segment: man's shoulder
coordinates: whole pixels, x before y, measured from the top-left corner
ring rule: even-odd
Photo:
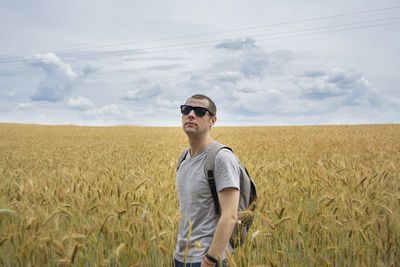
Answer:
[[[225,161],[232,161],[238,164],[239,164],[239,160],[232,150],[231,149],[223,148],[217,152],[217,153],[215,158],[216,162]]]
[[[223,146],[217,153],[217,156],[221,156],[234,155],[233,151],[228,147],[227,146]]]

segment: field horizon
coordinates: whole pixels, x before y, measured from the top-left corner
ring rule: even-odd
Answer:
[[[320,126],[366,126],[371,125],[369,126],[378,125],[400,125],[400,123],[395,122],[393,123],[368,123],[346,124],[309,124],[287,125],[219,125],[217,124],[212,127],[215,128],[219,128],[230,127],[234,128],[241,127],[247,128],[248,127],[297,127]],[[83,127],[137,127],[160,128],[181,128],[181,125],[171,126],[160,126],[156,125],[154,126],[130,125],[126,124],[116,125],[88,125],[66,124],[48,124],[28,123],[6,122],[0,122],[0,125],[19,125],[42,126],[53,126],[55,127],[60,126]]]

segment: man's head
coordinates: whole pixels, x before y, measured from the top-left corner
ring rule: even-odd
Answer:
[[[216,116],[217,109],[215,103],[207,96],[200,94],[196,94],[190,97],[189,97],[185,103],[186,104],[191,99],[206,99],[208,101],[208,105],[207,107],[212,114],[209,114],[210,117],[215,116]]]
[[[182,126],[184,131],[189,135],[196,135],[208,133],[211,127],[215,124],[216,120],[216,113],[217,111],[215,103],[208,97],[200,94],[196,94],[187,99],[186,103],[181,107],[182,117]]]

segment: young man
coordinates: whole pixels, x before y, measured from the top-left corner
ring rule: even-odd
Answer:
[[[240,177],[239,162],[235,155],[229,150],[223,149],[218,152],[215,159],[215,182],[222,215],[216,215],[212,194],[204,170],[204,163],[208,151],[215,141],[210,135],[210,130],[217,120],[215,103],[205,95],[192,95],[181,108],[183,130],[188,135],[189,149],[176,174],[176,184],[179,201],[180,219],[178,237],[175,253],[175,267],[188,266],[198,266],[205,267],[216,266],[216,259],[226,260],[225,249],[232,252],[229,240],[237,220],[237,215],[239,199]]]

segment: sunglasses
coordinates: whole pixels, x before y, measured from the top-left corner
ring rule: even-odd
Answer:
[[[192,110],[194,110],[195,115],[198,117],[203,117],[206,113],[208,111],[212,117],[213,115],[213,114],[209,109],[202,107],[196,107],[188,105],[181,105],[180,107],[182,115],[189,115]]]

